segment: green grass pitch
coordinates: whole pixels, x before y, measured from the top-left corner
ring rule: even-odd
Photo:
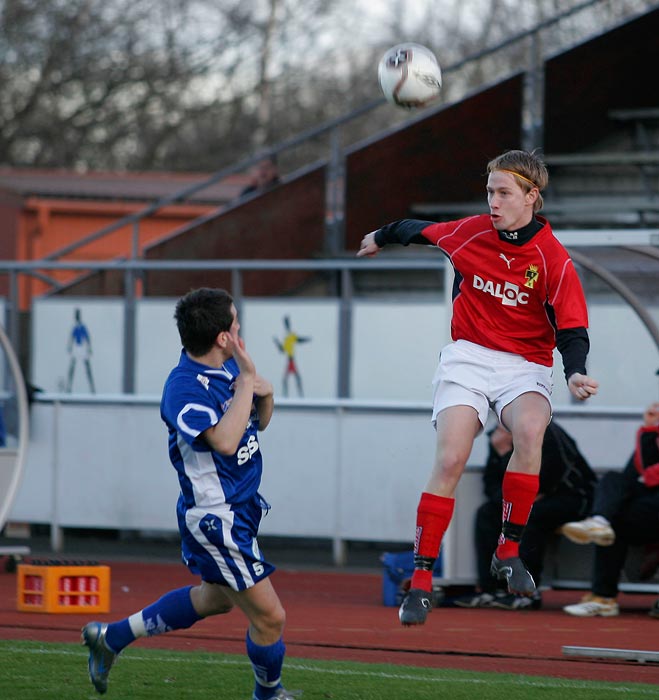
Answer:
[[[287,688],[304,690],[301,700],[436,700],[440,698],[454,700],[566,700],[615,700],[626,698],[637,700],[659,699],[659,686],[644,684],[597,682],[507,674],[484,673],[380,664],[322,661],[288,658],[284,670],[284,681]],[[178,652],[132,647],[123,653],[112,670],[106,698],[138,700],[187,700],[212,697],[224,700],[250,700],[253,687],[251,668],[246,657],[202,652]],[[86,648],[77,645],[19,641],[0,641],[0,697],[4,700],[88,700],[99,697],[88,680]]]

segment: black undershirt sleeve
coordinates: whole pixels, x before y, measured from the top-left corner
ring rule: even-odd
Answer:
[[[379,247],[383,247],[388,244],[398,244],[406,246],[412,243],[430,245],[430,242],[420,233],[428,226],[436,222],[408,219],[403,219],[388,224],[382,227],[375,232],[375,242]]]
[[[574,328],[559,330],[556,333],[556,346],[562,357],[566,381],[575,372],[586,374],[586,358],[590,347],[587,329],[583,327]]]

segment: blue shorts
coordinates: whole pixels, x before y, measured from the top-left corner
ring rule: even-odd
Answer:
[[[177,505],[177,513],[183,561],[193,573],[201,576],[204,581],[228,586],[237,591],[248,589],[271,574],[276,569],[262,557],[256,538],[263,511],[269,507],[258,493],[249,501],[238,505],[224,504],[210,509],[197,507],[186,509],[181,495]]]

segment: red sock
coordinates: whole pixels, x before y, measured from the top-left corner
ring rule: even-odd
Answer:
[[[537,475],[505,471],[502,486],[503,497],[502,512],[503,529],[500,536],[496,552],[498,558],[503,559],[519,556],[519,542],[521,534],[513,540],[506,537],[504,533],[506,522],[523,529],[527,522],[539,488],[539,476]]]
[[[417,510],[416,533],[414,549],[415,559],[422,557],[432,561],[429,569],[423,568],[416,568],[416,560],[410,588],[418,588],[428,591],[432,591],[432,566],[439,553],[441,542],[453,514],[455,499],[435,495],[427,492],[422,492]]]

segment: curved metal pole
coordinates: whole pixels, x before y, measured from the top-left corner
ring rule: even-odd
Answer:
[[[653,258],[659,260],[659,249],[653,247],[647,246],[619,246],[624,250],[639,254],[645,255]]]
[[[570,255],[574,261],[578,263],[603,280],[619,294],[633,309],[650,334],[659,350],[659,328],[650,314],[646,310],[638,297],[622,282],[613,274],[584,255],[573,250],[570,250]]]

